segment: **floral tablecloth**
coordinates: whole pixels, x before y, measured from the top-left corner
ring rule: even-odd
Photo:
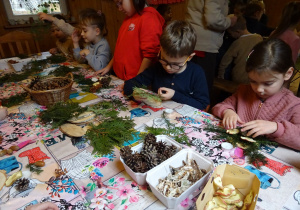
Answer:
[[[45,108],[31,102],[23,105],[11,112],[8,118],[0,123],[0,130],[3,137],[1,148],[8,148],[12,145],[21,144],[23,148],[12,154],[23,167],[7,173],[10,175],[21,169],[24,175],[30,179],[30,183],[28,189],[22,192],[17,191],[14,187],[4,187],[0,192],[0,209],[23,209],[27,206],[41,202],[50,201],[56,204],[62,209],[167,209],[164,205],[154,196],[147,186],[138,186],[126,172],[119,158],[119,151],[117,147],[111,155],[99,156],[92,154],[93,149],[84,138],[71,138],[61,133],[58,129],[54,130],[48,126],[40,124],[36,114]],[[113,77],[114,88],[103,90],[97,94],[98,100],[84,103],[85,107],[102,100],[121,99],[127,106],[129,110],[120,112],[120,116],[127,116],[132,118],[136,124],[135,129],[143,132],[146,126],[165,127],[164,122],[161,117],[164,109],[172,109],[176,114],[176,118],[172,119],[176,126],[184,127],[192,148],[213,161],[214,166],[222,164],[236,164],[242,167],[248,165],[246,158],[235,148],[229,151],[222,149],[221,144],[224,140],[213,140],[209,138],[216,134],[202,130],[208,124],[219,125],[220,121],[211,115],[188,106],[169,101],[163,102],[161,109],[157,109],[141,104],[137,104],[126,99],[122,94],[122,81]],[[256,209],[300,209],[300,178],[299,161],[300,153],[286,148],[278,147],[261,148],[268,159],[268,164],[259,170],[269,178],[264,179],[260,191]],[[44,158],[45,166],[41,174],[31,173],[26,166],[31,158]],[[194,205],[203,185],[176,207],[176,209],[192,209]],[[12,156],[2,156],[1,161]],[[58,174],[66,169],[65,173]],[[181,146],[188,147],[186,144]],[[281,155],[282,151],[286,154]]]

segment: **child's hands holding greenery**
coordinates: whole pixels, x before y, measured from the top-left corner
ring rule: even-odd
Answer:
[[[168,100],[172,98],[174,96],[175,92],[174,90],[169,88],[162,87],[158,89],[158,94],[162,100]]]
[[[247,134],[247,136],[251,136],[254,138],[260,135],[271,134],[277,131],[278,127],[276,122],[274,122],[263,120],[255,120],[242,124],[241,127],[242,127],[241,131],[248,131]]]
[[[236,112],[231,109],[226,109],[223,114],[223,122],[222,120],[223,125],[225,128],[226,129],[232,129],[236,128],[237,124],[237,122],[241,124],[243,124],[244,123],[237,114]]]

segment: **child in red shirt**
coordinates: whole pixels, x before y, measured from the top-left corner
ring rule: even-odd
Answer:
[[[109,72],[113,68],[114,72],[120,79],[127,80],[132,78],[142,72],[152,64],[152,60],[156,58],[160,48],[159,39],[162,33],[162,28],[164,24],[164,19],[154,8],[148,7],[145,0],[122,0],[120,1],[115,1],[120,11],[124,12],[127,16],[124,20],[120,28],[115,49],[114,56],[106,67],[97,71],[95,74],[99,74],[103,75]]]

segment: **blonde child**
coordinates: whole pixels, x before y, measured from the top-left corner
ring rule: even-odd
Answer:
[[[289,147],[300,150],[300,99],[295,96],[292,92],[284,87],[284,83],[288,82],[292,75],[294,70],[293,66],[292,53],[290,48],[286,43],[279,39],[271,39],[259,43],[253,49],[249,55],[246,65],[246,70],[248,74],[250,85],[241,85],[235,94],[213,107],[212,112],[215,115],[223,119],[223,124],[226,129],[231,129],[236,128],[237,123],[242,127],[241,131],[246,131],[248,136],[254,137],[261,135],[265,135],[270,139]]]
[[[84,40],[87,44],[85,48],[81,50],[79,44],[80,37],[78,29],[73,31],[72,37],[74,48],[73,55],[76,60],[86,60],[89,65],[95,70],[104,68],[108,64],[111,55],[110,51],[110,47],[107,41],[104,37],[107,34],[105,17],[103,13],[99,11],[98,12],[94,10],[94,12],[88,11],[88,14],[83,14],[80,23],[82,30],[80,34]]]
[[[117,76],[122,79],[125,80],[131,79],[151,65],[153,60],[155,60],[160,47],[159,43],[159,39],[162,33],[162,28],[164,24],[164,19],[154,8],[148,7],[145,0],[115,0],[116,4],[120,11],[124,12],[126,16],[119,30],[118,36],[115,49],[114,56],[107,66],[104,68],[99,68],[96,74],[100,74],[103,75],[109,72],[112,68]]]

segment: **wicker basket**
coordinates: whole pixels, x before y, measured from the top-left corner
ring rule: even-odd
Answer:
[[[44,82],[55,81],[65,79],[69,79],[70,83],[64,87],[50,90],[36,91],[32,90],[27,86],[25,86],[21,85],[23,89],[25,89],[32,97],[35,102],[41,105],[47,106],[55,104],[55,103],[63,101],[64,102],[68,100],[69,98],[73,82],[73,77],[72,73],[68,73],[65,77],[57,77],[47,78],[41,81]]]

